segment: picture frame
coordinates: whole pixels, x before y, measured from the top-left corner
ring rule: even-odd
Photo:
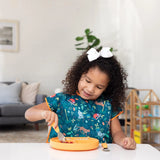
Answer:
[[[19,22],[15,20],[0,20],[0,51],[9,52],[18,52],[19,48]]]

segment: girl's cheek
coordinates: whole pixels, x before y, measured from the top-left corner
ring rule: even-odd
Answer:
[[[84,86],[86,84],[84,80],[82,80],[84,79],[80,80],[79,84],[80,86]]]
[[[78,88],[80,91],[83,86],[84,88],[84,82],[82,81],[81,80],[78,84]]]

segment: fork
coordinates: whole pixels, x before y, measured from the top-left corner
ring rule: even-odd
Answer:
[[[58,125],[55,129],[54,126],[55,122],[53,122],[51,126],[52,126],[58,135],[59,142],[60,141],[65,142],[66,141],[66,137],[61,133],[59,128]]]
[[[106,152],[110,151],[108,148],[108,146],[106,142],[101,144],[103,148],[103,151],[107,151]]]

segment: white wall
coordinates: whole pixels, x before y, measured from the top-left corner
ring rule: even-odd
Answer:
[[[63,80],[68,69],[79,54],[81,52],[76,51],[74,47],[75,42],[74,38],[79,35],[82,35],[84,30],[89,27],[93,30],[95,35],[101,39],[103,45],[115,47],[118,51],[116,54],[127,70],[129,74],[128,80],[130,86],[141,88],[150,88],[155,90],[160,98],[160,93],[159,86],[160,76],[158,72],[160,65],[158,61],[160,57],[158,53],[160,50],[160,45],[158,45],[160,38],[160,30],[159,12],[160,1],[156,0],[92,0],[13,0],[0,0],[0,19],[9,19],[18,20],[20,23],[20,49],[18,53],[14,53],[0,52],[0,81],[10,80],[14,80],[18,79],[30,82],[41,81],[40,93],[45,93],[49,95],[53,93],[54,89],[61,86],[61,80]]]
[[[160,44],[159,46],[160,38],[160,18],[159,20],[160,12],[159,8],[160,4],[160,0],[125,0],[121,1],[119,0],[118,8],[119,16],[119,30],[118,35],[119,33],[118,47],[122,55],[123,63],[128,70],[129,75],[128,79],[130,86],[133,86],[137,88],[149,89],[153,89],[158,95],[160,98],[160,84],[159,86],[160,78],[159,72],[160,66],[159,62],[160,58]]]
[[[40,81],[41,83],[40,92],[49,94],[53,94],[54,89],[61,86],[61,80],[63,80],[68,69],[76,58],[81,52],[76,51],[74,47],[75,41],[75,37],[79,35],[81,36],[86,28],[88,27],[94,31],[94,34],[102,39],[102,44],[107,45],[107,43],[113,43],[112,40],[116,32],[116,1],[114,2],[103,0],[94,0],[94,4],[92,0],[44,0],[0,0],[0,19],[12,19],[19,20],[20,24],[20,49],[18,53],[10,53],[0,52],[0,59],[4,59],[0,63],[0,80],[14,80],[18,79],[30,82]]]

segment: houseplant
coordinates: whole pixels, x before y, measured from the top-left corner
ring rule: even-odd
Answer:
[[[100,51],[102,49],[102,45],[101,47],[100,42],[101,42],[99,38],[98,38],[94,35],[93,35],[91,30],[88,28],[86,29],[85,29],[84,33],[86,33],[82,36],[77,36],[75,39],[77,42],[75,45],[76,50],[83,50],[84,52],[90,49],[90,48],[94,48],[98,51]],[[110,50],[112,53],[113,49],[113,48],[111,48]]]

